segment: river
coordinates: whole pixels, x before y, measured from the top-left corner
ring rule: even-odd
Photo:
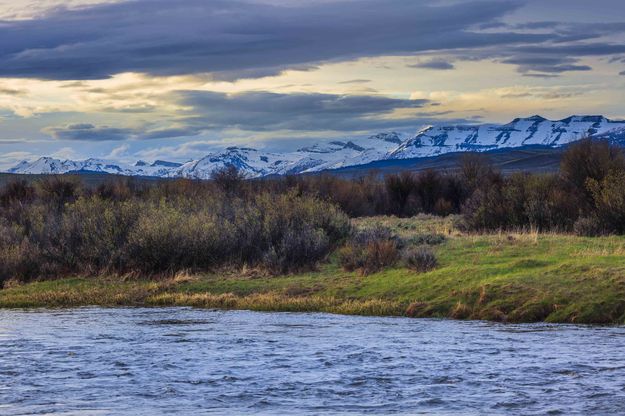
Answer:
[[[625,413],[625,328],[560,325],[508,325],[479,322],[343,316],[325,314],[269,313],[200,310],[188,308],[84,308],[67,310],[0,311],[0,415],[50,414],[59,415],[271,414],[612,414]]]

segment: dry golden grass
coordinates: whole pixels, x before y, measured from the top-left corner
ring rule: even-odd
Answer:
[[[148,297],[145,303],[155,306],[188,306],[206,308],[231,309],[239,309],[261,311],[310,312],[322,312],[355,315],[383,316],[402,315],[406,308],[406,304],[399,302],[377,299],[358,300],[354,299],[341,299],[333,297],[324,297],[315,295],[298,297],[288,296],[283,293],[272,292],[238,296],[232,293],[220,294],[203,293],[199,294],[173,293],[163,293]]]
[[[191,274],[191,272],[187,270],[176,273],[176,275],[170,281],[174,284],[179,284],[193,282],[198,280],[198,276],[196,275]]]
[[[25,285],[0,292],[0,307],[9,308],[36,307],[70,307],[96,305],[108,306],[131,305],[142,305],[150,295],[169,289],[176,284],[171,281],[156,282],[150,281],[140,281],[127,283],[116,280],[100,280],[92,279],[86,280],[70,279],[61,281],[43,282],[32,285]]]
[[[381,216],[353,219],[352,222],[355,227],[359,229],[367,229],[381,226],[389,228],[402,238],[407,238],[419,234],[439,234],[447,236],[458,236],[463,234],[453,225],[458,221],[459,216],[440,217],[422,214],[409,218],[402,218],[391,216]]]

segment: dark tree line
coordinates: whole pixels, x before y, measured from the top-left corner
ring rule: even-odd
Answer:
[[[300,194],[312,194],[335,203],[351,217],[379,215],[391,215],[407,217],[422,213],[434,215],[462,214],[466,229],[472,231],[487,231],[509,229],[530,228],[546,231],[574,232],[585,235],[625,233],[625,159],[621,149],[604,141],[584,139],[568,147],[562,156],[560,172],[551,174],[519,173],[504,175],[492,166],[485,155],[469,153],[460,159],[457,168],[451,171],[402,172],[380,178],[374,174],[351,180],[329,175],[314,177],[299,177],[284,179],[271,185],[287,189],[296,188]]]
[[[93,189],[83,187],[79,181],[61,176],[53,176],[31,184],[21,181],[10,183],[0,190],[0,282],[9,279],[27,280],[44,277],[61,277],[78,274],[88,275],[113,274],[168,275],[183,271],[213,271],[219,269],[257,268],[261,272],[276,274],[313,268],[346,240],[352,230],[348,217],[333,204],[310,195],[298,195],[294,192],[274,193],[264,190],[253,191],[249,184],[234,177],[207,182],[179,181],[141,184],[129,179],[112,180]]]
[[[412,216],[420,213],[438,215],[460,214],[467,231],[485,231],[526,228],[548,231],[574,232],[582,235],[625,234],[625,159],[621,150],[605,142],[585,139],[569,147],[562,159],[560,172],[555,174],[518,173],[506,176],[494,169],[483,154],[467,154],[453,171],[403,172],[382,177],[373,173],[359,178],[347,179],[328,174],[316,176],[297,176],[249,181],[232,167],[217,171],[211,181],[176,180],[145,183],[126,178],[114,178],[96,187],[88,187],[72,177],[52,176],[30,183],[19,180],[0,187],[0,282],[9,278],[29,279],[37,277],[73,274],[128,273],[154,274],[173,273],[183,270],[211,270],[224,267],[257,267],[272,273],[283,273],[312,267],[345,242],[352,232],[348,218],[379,215]]]

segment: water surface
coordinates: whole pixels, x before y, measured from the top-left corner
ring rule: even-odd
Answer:
[[[503,325],[477,322],[336,316],[325,314],[299,314],[209,311],[184,308],[149,309],[137,308],[112,309],[86,308],[70,310],[0,311],[0,415],[50,414],[64,415],[259,414],[572,414],[616,414],[625,412],[625,327],[585,327],[554,325]]]

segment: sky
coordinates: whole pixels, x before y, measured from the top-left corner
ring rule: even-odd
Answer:
[[[414,132],[431,124],[505,123],[515,118],[537,114],[556,120],[575,114],[601,114],[614,119],[625,118],[625,3],[620,0],[287,0],[0,0],[0,170],[40,156],[77,159],[95,157],[124,162],[164,160],[184,162],[230,146],[245,146],[271,151],[291,151],[315,141],[356,138],[384,131]]]

